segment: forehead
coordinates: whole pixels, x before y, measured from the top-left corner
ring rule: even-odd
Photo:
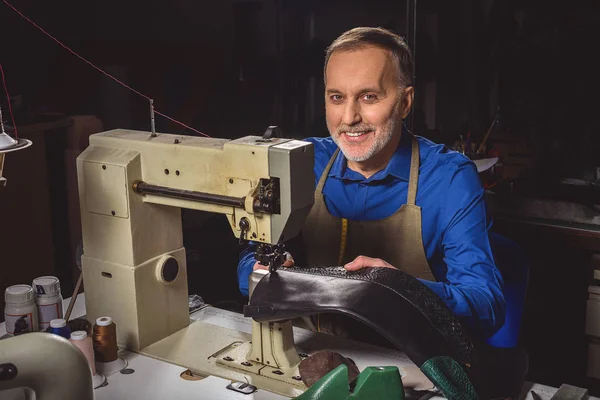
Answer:
[[[392,56],[388,51],[374,46],[370,46],[358,50],[342,51],[335,51],[331,56],[328,62],[326,70],[326,83],[327,89],[334,89],[342,91],[347,91],[360,90],[364,87],[377,87],[382,89],[396,85],[396,72]]]

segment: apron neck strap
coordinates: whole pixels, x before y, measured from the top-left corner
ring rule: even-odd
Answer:
[[[316,189],[316,193],[321,194],[326,180],[330,171],[331,168],[340,150],[338,147],[330,159],[325,169],[320,178]]]
[[[419,146],[416,138],[413,135],[412,140],[412,146],[411,161],[408,188],[407,205],[415,205],[418,185],[418,177],[419,173],[420,157]]]

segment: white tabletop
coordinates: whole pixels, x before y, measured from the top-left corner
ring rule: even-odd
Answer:
[[[127,368],[135,370],[130,374],[117,373],[107,376],[107,385],[94,390],[96,400],[144,400],[159,399],[186,400],[190,399],[207,400],[278,400],[287,398],[260,389],[251,395],[247,395],[235,392],[226,388],[231,382],[227,379],[211,376],[197,380],[186,380],[180,376],[187,369],[135,353],[121,350],[120,355],[129,363]],[[207,307],[192,314],[191,318],[203,322],[249,333],[251,328],[251,320],[239,314],[211,307]],[[532,389],[544,400],[549,400],[558,389],[538,384],[526,384],[521,399],[533,399],[531,393]],[[79,294],[72,313],[72,319],[85,315],[85,294]],[[21,400],[25,399],[22,393],[13,391],[9,394],[5,392],[0,392],[0,400]],[[5,335],[4,322],[0,326],[0,337]],[[70,299],[65,299],[63,306],[65,312]],[[375,361],[371,359],[362,361],[369,363]],[[375,353],[368,358],[378,358]],[[440,396],[432,399],[442,399]]]

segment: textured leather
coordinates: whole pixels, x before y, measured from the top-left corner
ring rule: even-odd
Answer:
[[[355,272],[348,272],[342,267],[300,268],[281,268],[275,273],[265,275],[256,287],[248,305],[244,309],[244,315],[260,322],[288,320],[324,313],[330,313],[349,316],[367,326],[385,338],[396,348],[402,351],[418,366],[435,357],[451,357],[463,368],[482,399],[514,396],[518,394],[527,372],[527,357],[521,352],[508,353],[500,349],[494,349],[483,342],[470,337],[466,329],[435,293],[415,278],[399,270],[388,268],[364,268]]]

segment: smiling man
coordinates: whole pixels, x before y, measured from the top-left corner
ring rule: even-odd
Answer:
[[[412,85],[413,67],[411,52],[402,38],[382,28],[355,28],[341,35],[327,50],[325,62],[325,96],[327,125],[331,138],[308,138],[314,145],[315,155],[314,173],[317,185],[314,204],[302,233],[302,248],[283,265],[292,265],[295,258],[299,265],[318,266],[344,265],[348,271],[379,267],[400,269],[418,278],[442,299],[453,312],[481,337],[488,338],[503,325],[505,314],[505,304],[502,292],[502,278],[494,262],[489,240],[483,190],[474,164],[464,156],[416,135],[404,128],[403,119],[410,113],[414,92]],[[249,273],[262,266],[254,262],[252,246],[242,253],[237,271],[241,292],[247,294]]]

